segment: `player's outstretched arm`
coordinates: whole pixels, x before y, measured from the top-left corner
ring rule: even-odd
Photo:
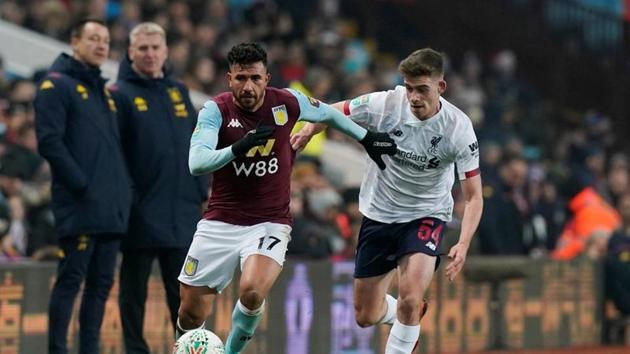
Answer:
[[[326,129],[327,125],[319,123],[312,123],[308,122],[297,132],[291,135],[290,140],[293,149],[297,151],[301,150],[308,144],[312,137],[318,134]],[[334,108],[343,113],[344,100],[330,105]]]
[[[478,174],[460,181],[463,194],[465,201],[465,205],[458,243],[451,248],[448,255],[450,262],[445,270],[445,274],[451,282],[456,276],[461,270],[465,262],[470,243],[475,232],[479,224],[481,218],[483,207],[482,185],[480,175]]]
[[[288,89],[297,98],[300,108],[300,119],[312,123],[322,123],[332,127],[357,140],[361,143],[372,160],[377,164],[380,169],[384,170],[387,167],[382,159],[383,154],[390,155],[394,155],[397,150],[396,143],[391,139],[387,133],[373,132],[365,129],[346,117],[343,113],[329,105],[308,97],[297,91]]]

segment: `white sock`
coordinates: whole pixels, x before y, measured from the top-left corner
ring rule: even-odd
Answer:
[[[236,306],[238,307],[240,311],[247,315],[252,316],[256,316],[260,314],[264,311],[265,301],[267,300],[263,300],[263,302],[259,308],[254,310],[251,310],[244,306],[239,299],[237,302]]]
[[[396,320],[395,320],[390,332],[385,350],[385,354],[411,354],[419,337],[420,331],[420,325],[411,326],[405,325]]]
[[[387,308],[385,315],[377,322],[380,324],[393,324],[396,319],[397,309],[397,301],[394,297],[389,294],[386,294],[386,299],[385,297]]]

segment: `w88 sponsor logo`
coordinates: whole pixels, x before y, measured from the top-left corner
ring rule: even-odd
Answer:
[[[238,164],[233,161],[232,164],[235,170],[236,176],[244,175],[246,177],[253,175],[260,177],[264,176],[267,174],[274,174],[278,172],[279,168],[278,163],[278,159],[274,157],[267,161],[261,160],[255,162],[247,163],[242,163]]]
[[[243,175],[246,177],[253,175],[261,177],[267,174],[276,174],[279,168],[277,158],[275,156],[269,160],[261,160],[249,163],[244,162],[239,164],[233,161],[232,164],[235,170],[236,175],[239,176]],[[269,139],[264,145],[256,146],[252,148],[247,152],[246,157],[255,157],[259,155],[264,158],[274,154],[273,150],[275,139]]]

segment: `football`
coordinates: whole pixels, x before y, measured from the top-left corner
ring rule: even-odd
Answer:
[[[220,338],[211,331],[204,329],[196,329],[187,332],[177,340],[174,346],[173,354],[224,354],[224,345]]]

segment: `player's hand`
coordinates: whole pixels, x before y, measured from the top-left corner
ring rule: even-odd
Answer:
[[[243,155],[249,151],[253,147],[265,144],[270,136],[274,133],[274,126],[260,126],[255,129],[251,130],[244,136],[236,142],[232,144],[231,148],[234,155],[237,156]]]
[[[363,139],[359,141],[363,146],[372,160],[376,163],[381,170],[385,170],[386,166],[381,155],[385,154],[388,155],[395,155],[397,150],[397,146],[393,139],[386,133],[368,131],[366,135]]]
[[[312,137],[312,135],[307,133],[302,130],[301,130],[296,133],[291,135],[290,138],[290,143],[294,151],[301,151],[308,143]]]
[[[445,270],[447,278],[452,282],[463,267],[465,262],[468,249],[467,245],[463,243],[458,243],[452,247],[449,252],[448,257],[450,259],[450,263],[448,265]]]

